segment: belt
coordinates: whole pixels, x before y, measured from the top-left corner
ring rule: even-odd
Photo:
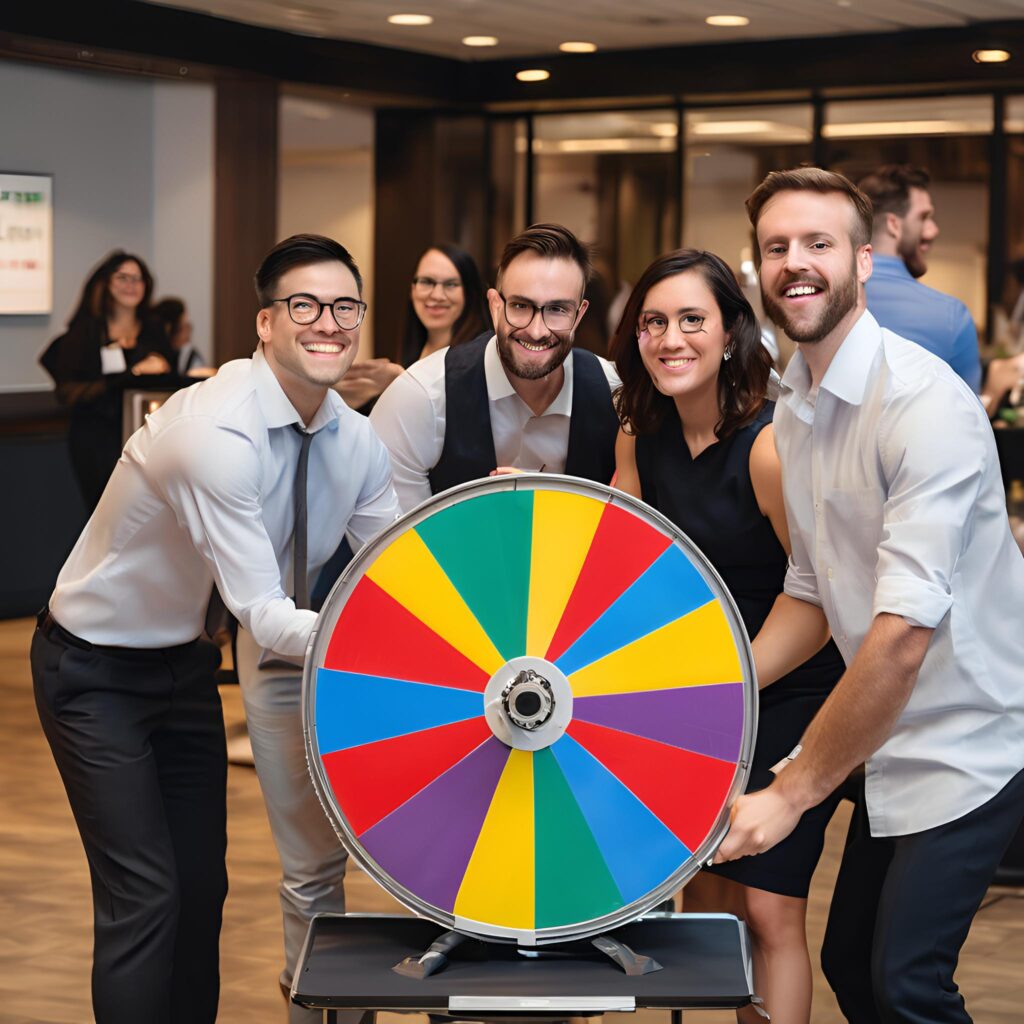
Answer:
[[[148,659],[157,656],[172,656],[194,646],[199,638],[180,644],[154,648],[143,648],[124,646],[94,644],[73,634],[60,624],[52,615],[48,607],[44,607],[37,615],[37,629],[47,639],[55,638],[60,643],[86,651],[106,652],[112,655]]]
[[[49,639],[55,634],[65,644],[85,650],[92,650],[97,646],[69,632],[54,619],[48,607],[44,607],[37,615],[37,628],[43,636]]]

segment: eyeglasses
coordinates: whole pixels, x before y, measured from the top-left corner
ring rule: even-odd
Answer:
[[[653,338],[660,338],[667,332],[670,319],[660,314],[650,314],[641,317],[638,323],[637,334],[638,336],[645,331]],[[692,313],[683,313],[678,316],[677,323],[680,332],[685,334],[702,332],[705,317]]]
[[[319,320],[325,308],[330,308],[335,321],[339,327],[345,330],[352,330],[359,326],[367,310],[367,303],[347,297],[340,297],[328,302],[321,302],[312,295],[301,293],[284,298],[272,299],[273,303],[281,302],[286,303],[291,320],[298,325],[307,326]]]
[[[430,277],[422,276],[413,277],[412,284],[418,294],[425,295],[429,293],[439,286],[447,293],[453,292],[463,287],[462,282],[458,279],[450,279],[442,281]]]
[[[569,302],[554,302],[539,306],[526,299],[516,297],[509,299],[499,292],[504,304],[505,317],[510,326],[520,329],[530,327],[539,310],[546,328],[553,331],[568,330],[572,328],[578,315],[579,305]]]
[[[143,277],[138,274],[133,274],[125,272],[119,272],[112,275],[112,280],[122,285],[133,284],[139,284],[143,282]]]

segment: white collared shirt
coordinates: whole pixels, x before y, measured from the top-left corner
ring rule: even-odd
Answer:
[[[446,421],[445,363],[447,347],[412,365],[384,390],[369,419],[391,454],[395,488],[403,511],[408,511],[432,495],[428,475],[440,459],[444,444]],[[484,350],[484,365],[493,440],[498,465],[536,471],[564,473],[567,456],[573,391],[573,359],[567,358],[563,364],[564,380],[557,397],[538,417],[514,390],[502,365],[493,335]],[[620,384],[612,363],[598,357],[612,392]]]
[[[801,353],[795,354],[787,369],[774,420],[792,548],[785,588],[790,595],[822,606],[846,662],[851,662],[877,614],[890,612],[934,631],[914,689],[890,736],[867,762],[866,798],[872,835],[887,836],[914,833],[957,819],[992,798],[1024,765],[1024,559],[1011,536],[992,431],[976,395],[944,362],[917,345],[883,329],[866,311],[840,346],[811,402],[809,369]]]
[[[302,423],[259,348],[251,359],[229,362],[213,378],[175,393],[129,440],[97,508],[60,573],[49,609],[65,629],[95,644],[154,649],[189,642],[200,634],[214,580],[227,606],[262,647],[286,656],[301,657],[316,619],[314,611],[296,609],[292,600],[293,483],[301,439],[292,425]],[[349,409],[331,390],[306,429],[316,433],[310,448],[307,491],[308,565],[310,586],[347,531],[355,549],[399,515],[386,452],[364,417]]]

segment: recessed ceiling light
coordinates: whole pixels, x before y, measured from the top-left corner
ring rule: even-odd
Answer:
[[[742,27],[750,24],[750,19],[741,15],[712,15],[705,19],[706,24],[717,27]]]
[[[410,13],[400,13],[389,16],[387,20],[392,24],[404,26],[423,26],[432,24],[434,19],[430,15]]]
[[[559,45],[560,51],[568,53],[590,53],[595,52],[598,48],[595,43],[583,41],[566,41]]]
[[[550,77],[550,72],[543,69],[525,69],[517,72],[516,77],[519,81],[526,82],[538,82],[546,80]]]
[[[1002,63],[1010,60],[1011,56],[1010,52],[1003,49],[979,49],[972,52],[972,59],[977,63]]]
[[[498,37],[481,35],[472,35],[461,38],[462,43],[467,46],[474,47],[485,47],[496,46],[499,42]]]

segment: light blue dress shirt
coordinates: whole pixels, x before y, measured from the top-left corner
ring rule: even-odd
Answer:
[[[792,548],[785,589],[790,596],[822,606],[845,661],[852,662],[876,615],[889,612],[934,631],[912,693],[891,734],[867,762],[866,799],[872,836],[892,836],[918,832],[957,819],[995,796],[1024,765],[1024,558],[1011,536],[993,433],[980,403],[946,364],[920,347],[885,330],[865,311],[841,345],[814,395],[807,363],[798,350],[787,367],[774,420]]]
[[[873,274],[865,286],[868,308],[881,326],[922,346],[945,361],[978,393],[981,387],[981,366],[976,328],[967,307],[959,300],[929,287],[914,279],[900,257],[873,254]]]
[[[49,604],[54,617],[66,629],[91,643],[137,648],[159,648],[190,642],[200,634],[214,581],[230,611],[264,649],[301,659],[318,616],[292,602],[293,483],[301,439],[291,425],[302,422],[259,348],[252,358],[228,362],[213,378],[176,392],[129,440],[96,509],[62,569]],[[310,448],[308,471],[308,572],[312,580],[347,532],[354,550],[399,516],[387,452],[364,417],[348,408],[337,393],[330,390],[306,429],[317,434]]]

